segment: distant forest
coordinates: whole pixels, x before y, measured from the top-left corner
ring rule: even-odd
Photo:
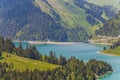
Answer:
[[[110,36],[116,37],[120,35],[120,13],[118,14],[113,18],[109,20],[105,23],[104,23],[103,27],[102,27],[98,30],[95,31],[96,36],[97,35],[101,35]]]

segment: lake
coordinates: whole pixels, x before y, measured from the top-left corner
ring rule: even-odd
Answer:
[[[94,45],[87,43],[80,43],[78,44],[64,44],[66,45],[62,44],[53,44],[55,45],[49,44],[51,45],[47,44],[35,45],[36,46],[38,51],[42,54],[46,54],[49,55],[49,53],[51,50],[55,52],[57,54],[55,55],[59,57],[60,55],[61,54],[66,57],[69,58],[72,56],[76,56],[74,57],[84,60],[85,62],[91,59],[94,59],[101,60],[105,61],[111,65],[114,71],[113,73],[109,74],[108,74],[104,76],[100,79],[98,80],[120,80],[120,57],[115,56],[111,56],[103,54],[100,54],[99,52],[101,49],[102,51],[104,46],[102,45]],[[22,43],[24,48],[26,47],[27,44],[28,46],[28,43],[26,42],[24,42]],[[18,42],[15,42],[16,46],[18,46]]]

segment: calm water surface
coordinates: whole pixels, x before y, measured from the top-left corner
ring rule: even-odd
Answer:
[[[102,60],[107,62],[112,65],[112,66],[114,70],[114,72],[110,74],[106,75],[100,79],[98,80],[120,80],[120,57],[114,56],[112,56],[101,54],[98,52],[103,49],[104,46],[100,45],[93,45],[86,43],[82,43],[78,44],[70,44],[62,45],[64,44],[56,45],[34,45],[37,47],[37,51],[38,49],[40,53],[49,55],[49,53],[51,50],[55,52],[57,54],[55,55],[59,57],[60,55],[61,54],[66,57],[69,58],[72,56],[74,56],[85,61],[85,62],[91,59],[93,59]],[[23,44],[22,42],[24,49],[28,43],[24,42]],[[18,45],[17,41],[16,43],[15,43],[17,47]]]

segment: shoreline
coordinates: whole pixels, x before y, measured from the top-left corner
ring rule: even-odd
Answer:
[[[14,42],[30,42],[28,41],[11,41]]]
[[[83,42],[57,42],[45,41],[47,42],[43,41],[12,41],[15,42],[28,42],[29,44],[33,44],[37,45],[42,44],[76,44],[85,43]]]
[[[37,45],[42,44],[79,44],[83,42],[52,42],[48,41],[46,42],[36,41],[30,41],[27,43],[34,44],[39,44]]]
[[[88,43],[93,44],[104,45],[114,45],[111,43],[100,43],[94,42],[90,42]]]
[[[37,45],[42,44],[76,44],[85,43],[87,42],[58,42],[46,41],[12,41],[15,42],[28,42],[30,44],[34,44],[36,45],[39,44]],[[86,43],[92,44],[95,45],[93,44],[97,45],[95,44],[102,45],[113,45],[110,43],[100,43],[90,42],[90,41]]]
[[[102,51],[99,51],[100,54],[102,54],[110,56],[117,56],[115,57],[119,56],[120,58],[120,55],[116,55],[111,53],[106,53]]]
[[[112,73],[113,72],[115,71],[109,71],[105,73],[100,76],[96,76],[97,78],[97,80],[98,80],[106,76],[107,75]]]
[[[97,42],[94,40],[89,40],[88,39],[89,43],[93,44],[106,45],[113,45],[113,43],[106,42],[100,41],[102,42]]]

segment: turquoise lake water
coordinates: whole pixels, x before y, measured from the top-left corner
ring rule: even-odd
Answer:
[[[79,44],[67,44],[65,45],[61,44],[57,45],[59,44],[55,45],[56,44],[52,45],[46,45],[48,44],[44,45],[34,45],[38,48],[37,49],[40,53],[49,55],[49,53],[51,50],[55,52],[57,54],[55,55],[59,57],[60,53],[61,54],[66,57],[69,58],[72,56],[74,56],[85,61],[85,62],[91,59],[103,60],[104,61],[108,62],[112,67],[114,71],[113,73],[105,75],[105,76],[98,80],[120,80],[120,57],[114,56],[112,56],[101,54],[98,52],[103,49],[104,46],[100,45],[94,45],[87,43],[81,43]],[[23,44],[22,42],[24,49],[28,43],[24,42]],[[18,45],[18,43],[14,43],[16,44],[17,47]]]

